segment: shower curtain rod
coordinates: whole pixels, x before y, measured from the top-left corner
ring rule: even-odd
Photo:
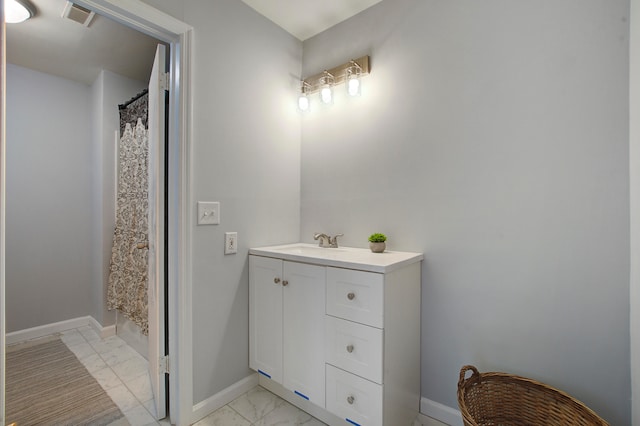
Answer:
[[[127,108],[130,104],[136,101],[148,93],[148,89],[144,89],[143,91],[136,95],[128,101],[123,104],[121,104],[118,106],[119,110]]]

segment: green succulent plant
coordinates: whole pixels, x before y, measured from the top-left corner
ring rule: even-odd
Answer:
[[[387,238],[385,234],[379,233],[374,233],[369,236],[368,241],[374,243],[381,242],[385,242]]]

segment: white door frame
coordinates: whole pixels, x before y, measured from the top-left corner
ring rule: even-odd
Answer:
[[[192,27],[138,0],[74,0],[78,4],[170,44],[169,153],[169,256],[167,260],[169,268],[169,328],[170,412],[171,422],[179,426],[190,424],[193,402],[192,376],[191,293],[189,239],[190,220],[188,210],[190,195],[190,92]]]
[[[0,113],[0,425],[5,425],[5,347],[6,343],[5,338],[5,242],[5,209],[6,201],[5,170],[6,165],[5,154],[5,133],[6,87],[6,36],[4,20],[4,0],[0,0]]]
[[[190,159],[191,155],[190,142],[191,126],[190,111],[192,36],[192,27],[138,0],[73,0],[78,4],[167,43],[170,45],[170,69],[169,142],[169,256],[167,260],[169,268],[169,300],[170,402],[171,423],[181,426],[190,424],[193,410],[191,308],[190,251],[189,232],[190,228],[189,203],[191,199],[190,188]],[[2,377],[0,384],[0,421],[4,425],[4,348],[5,338],[4,225],[5,197],[4,178],[5,148],[4,125],[0,129],[0,316],[0,372]],[[0,124],[4,124],[4,107],[5,98],[4,85],[5,72],[3,59],[0,79],[2,95],[1,119]],[[4,44],[4,25],[0,37]],[[0,0],[0,11],[4,2]],[[4,59],[4,47],[2,53]]]
[[[630,73],[630,105],[629,135],[630,177],[630,314],[630,364],[631,386],[631,417],[633,426],[640,426],[640,269],[640,118],[640,78],[638,74],[640,70],[640,0],[630,0]]]

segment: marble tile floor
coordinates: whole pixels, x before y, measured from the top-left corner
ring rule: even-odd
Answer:
[[[100,384],[126,417],[111,424],[110,426],[124,426],[171,425],[168,420],[155,421],[155,407],[148,370],[148,361],[116,335],[103,339],[89,326],[61,332],[61,339]]]
[[[193,425],[194,426],[321,426],[325,424],[260,386],[257,386],[248,392]],[[420,415],[412,426],[445,426],[447,425]]]
[[[109,426],[170,426],[168,419],[155,421],[155,407],[148,372],[148,364],[144,358],[117,336],[102,339],[91,327],[87,326],[62,332],[60,337],[87,369],[92,374],[122,411],[125,417]],[[194,426],[320,426],[325,424],[260,386],[258,386],[194,424]],[[445,425],[438,422],[431,422],[425,416],[419,416],[413,426],[430,425]]]

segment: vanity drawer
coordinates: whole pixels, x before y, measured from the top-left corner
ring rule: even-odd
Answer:
[[[327,289],[326,310],[327,314],[383,329],[383,312],[384,278],[383,274],[330,267],[327,270]]]
[[[326,406],[327,410],[350,423],[355,425],[366,426],[381,426],[383,418],[383,393],[382,386],[352,374],[346,372],[327,364],[326,369]]]
[[[326,362],[342,369],[382,385],[383,371],[383,330],[326,315],[325,320],[326,331],[325,338],[325,358]]]

